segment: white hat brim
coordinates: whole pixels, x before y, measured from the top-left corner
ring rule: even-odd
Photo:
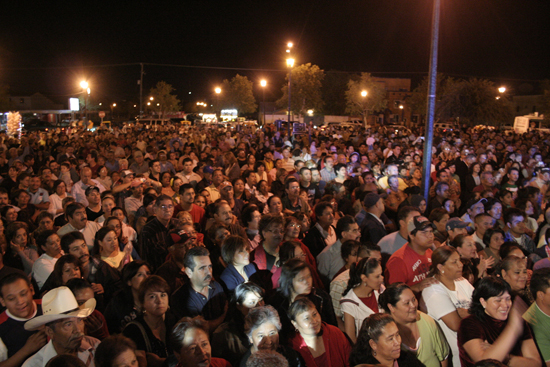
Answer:
[[[91,315],[95,309],[96,305],[96,301],[95,298],[91,298],[82,305],[81,308],[69,313],[64,314],[44,315],[38,316],[28,321],[24,325],[25,330],[34,330],[48,323],[59,320],[63,319],[76,317],[81,318],[85,318]]]

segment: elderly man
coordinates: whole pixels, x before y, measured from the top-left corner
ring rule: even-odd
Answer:
[[[101,227],[100,223],[88,221],[87,217],[86,208],[82,203],[73,203],[68,205],[65,212],[68,223],[59,229],[57,233],[61,237],[65,234],[75,231],[81,232],[90,251],[93,250],[95,234]]]
[[[100,193],[106,190],[104,186],[100,182],[95,179],[92,179],[92,170],[88,167],[83,167],[80,172],[80,180],[73,185],[71,193],[78,203],[80,203],[87,207],[89,204],[85,194],[86,189],[91,186],[95,186],[99,188]]]
[[[85,335],[84,324],[84,319],[93,313],[97,301],[92,297],[80,307],[71,290],[66,287],[58,287],[45,294],[42,300],[44,314],[25,322],[25,330],[35,330],[43,326],[49,339],[48,343],[35,354],[25,361],[22,367],[44,367],[50,359],[58,355],[72,355],[77,357],[89,367],[94,367],[93,359],[96,348],[101,341]]]
[[[172,199],[166,195],[161,195],[156,200],[154,206],[154,214],[155,218],[149,221],[144,227],[139,237],[138,244],[139,253],[144,261],[148,261],[154,271],[163,264],[168,254],[168,247],[171,246],[171,239],[169,233],[170,230],[175,228],[179,221],[172,218],[174,210],[174,204]]]

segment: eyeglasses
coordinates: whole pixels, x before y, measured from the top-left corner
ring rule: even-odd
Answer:
[[[291,224],[287,227],[292,228],[296,228],[300,229],[302,226],[303,225],[292,223],[294,224]]]
[[[174,209],[174,205],[161,205],[160,209],[161,208],[163,210],[170,210]]]

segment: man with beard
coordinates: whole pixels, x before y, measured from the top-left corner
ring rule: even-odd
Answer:
[[[87,217],[86,208],[82,203],[73,203],[68,205],[65,213],[68,223],[59,229],[57,233],[61,237],[69,232],[78,231],[82,233],[89,250],[93,249],[95,234],[101,227],[100,223],[88,221]]]
[[[213,279],[212,272],[212,265],[209,252],[205,247],[193,247],[185,255],[183,263],[189,282],[178,289],[172,296],[171,302],[172,308],[178,319],[185,317],[195,317],[201,315],[208,321],[209,326],[208,328],[210,333],[214,330],[223,322],[227,309],[227,300],[225,294],[221,285]]]
[[[76,257],[80,260],[82,272],[82,277],[88,281],[92,286],[97,303],[97,309],[102,312],[106,305],[102,299],[109,301],[112,297],[121,287],[121,277],[118,271],[103,261],[89,255],[89,251],[84,240],[82,233],[75,231],[67,234],[61,237],[61,247],[65,254],[70,254]]]
[[[91,298],[79,308],[76,298],[68,287],[60,287],[52,290],[45,294],[42,301],[44,314],[30,320],[25,323],[25,329],[30,330],[35,330],[43,326],[46,333],[49,338],[49,342],[23,364],[24,367],[42,367],[46,365],[48,361],[58,355],[72,355],[79,358],[83,362],[90,366],[94,356],[95,348],[99,345],[100,341],[94,338],[84,335],[84,318],[90,316],[94,310],[96,305],[96,300]]]
[[[174,204],[172,199],[166,195],[161,195],[156,200],[154,206],[155,218],[149,221],[143,228],[138,240],[138,252],[144,261],[146,261],[150,264],[153,271],[160,267],[164,262],[168,254],[168,248],[171,244],[171,239],[169,235],[169,231],[177,226],[178,220],[172,218],[174,211]]]

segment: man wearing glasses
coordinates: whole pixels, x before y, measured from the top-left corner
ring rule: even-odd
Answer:
[[[174,211],[174,204],[172,199],[166,195],[161,195],[156,200],[154,206],[154,214],[155,218],[147,223],[144,227],[139,237],[138,246],[139,252],[143,260],[148,262],[151,266],[153,271],[159,268],[164,262],[169,252],[168,249],[172,244],[172,240],[169,234],[170,230],[174,229],[177,224],[177,220],[172,218]]]

